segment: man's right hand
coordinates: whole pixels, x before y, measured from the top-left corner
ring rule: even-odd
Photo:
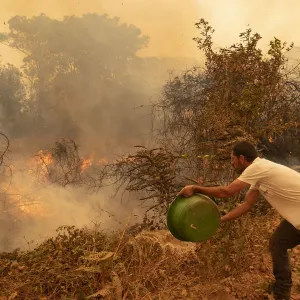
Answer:
[[[191,197],[195,192],[195,186],[193,185],[188,185],[184,187],[177,195],[177,196],[181,195],[185,197]]]

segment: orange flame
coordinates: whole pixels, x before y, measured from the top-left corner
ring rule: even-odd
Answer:
[[[86,158],[83,157],[82,159],[82,163],[81,168],[82,172],[86,172],[92,165],[94,165],[98,166],[107,164],[109,161],[107,157],[103,157],[97,160],[96,158],[95,160],[95,156],[93,153],[90,157]]]
[[[91,158],[82,158],[81,171],[84,172],[85,172],[92,166],[93,162],[93,157],[89,157]]]
[[[10,203],[15,207],[17,214],[25,214],[28,216],[42,217],[47,215],[50,213],[45,202],[41,196],[37,195],[34,191],[30,190],[32,186],[36,186],[44,188],[49,182],[49,172],[51,167],[55,167],[55,159],[51,153],[47,151],[40,150],[36,153],[37,154],[26,162],[26,170],[33,182],[30,188],[27,183],[18,181],[12,186],[8,180],[1,182],[2,189],[8,195]],[[88,157],[81,157],[81,171],[86,172],[93,166],[99,166],[107,164],[109,161],[107,157],[97,158],[96,159],[94,153]],[[17,168],[12,166],[11,169],[12,173],[18,172]],[[8,175],[3,177],[8,178]]]

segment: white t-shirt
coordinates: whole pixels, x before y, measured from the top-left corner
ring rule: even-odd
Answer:
[[[300,229],[300,173],[283,165],[272,162],[266,159],[256,158],[251,165],[246,168],[238,179],[251,185],[250,189],[258,189],[259,191],[270,204],[273,208],[277,210],[280,215],[298,229]]]

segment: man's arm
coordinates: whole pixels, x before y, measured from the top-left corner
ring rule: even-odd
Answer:
[[[244,189],[249,187],[250,185],[237,179],[236,180],[231,183],[231,184],[227,186],[209,187],[205,187],[194,185],[187,186],[182,189],[179,193],[179,195],[182,195],[186,197],[190,197],[191,196],[195,193],[200,193],[205,195],[214,197],[219,198],[228,198],[234,195]]]
[[[223,222],[233,220],[238,218],[251,210],[254,204],[257,200],[259,196],[259,191],[255,189],[253,189],[248,191],[245,197],[245,201],[240,205],[221,218],[221,222]]]

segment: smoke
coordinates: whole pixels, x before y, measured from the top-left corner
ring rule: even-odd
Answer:
[[[0,16],[4,22],[0,22],[0,30],[7,30],[7,22],[10,17],[16,15],[34,16],[43,13],[53,18],[60,19],[67,15],[74,15],[79,16],[86,13],[107,14],[111,17],[118,16],[124,22],[135,25],[141,29],[144,34],[149,35],[151,39],[148,47],[139,51],[142,56],[180,56],[198,58],[202,57],[192,39],[199,34],[194,26],[195,21],[202,17],[209,21],[216,30],[215,37],[216,43],[222,47],[230,45],[236,41],[239,33],[245,29],[248,25],[263,36],[262,46],[266,47],[270,39],[275,36],[283,40],[300,45],[300,38],[297,31],[300,21],[297,15],[300,7],[299,0],[288,0],[284,1],[274,0],[259,1],[235,0],[226,1],[218,0],[211,1],[207,0],[166,0],[162,1],[156,0],[118,0],[114,1],[104,0],[90,0],[86,1],[78,0],[67,0],[63,1],[55,0],[46,0],[42,3],[38,0],[33,0],[25,6],[22,0],[3,0]],[[18,53],[14,53],[9,49],[2,47],[1,51],[3,56],[11,62],[17,61]]]
[[[255,1],[239,0],[231,0],[225,2],[221,0],[216,0],[212,1],[199,1],[200,6],[203,10],[199,9],[199,15],[207,20],[216,31],[213,38],[220,47],[229,46],[237,42],[239,33],[248,27],[252,28],[254,32],[258,32],[262,36],[262,40],[260,46],[263,50],[267,49],[269,42],[275,36],[280,39],[289,43],[293,42],[297,45],[300,45],[300,38],[296,29],[300,26],[300,21],[297,17],[297,12],[300,7],[299,1],[293,0],[288,0],[284,2],[277,0]]]
[[[11,178],[7,180],[9,188],[2,191],[0,205],[1,205],[0,222],[1,226],[0,233],[0,251],[10,251],[16,248],[27,250],[34,247],[46,239],[56,234],[56,229],[62,225],[71,226],[92,228],[96,227],[102,230],[109,231],[125,228],[126,224],[133,224],[137,222],[141,222],[144,210],[133,196],[125,193],[120,202],[120,197],[115,198],[111,196],[115,192],[114,187],[109,187],[102,189],[100,193],[90,193],[86,188],[70,185],[63,187],[56,184],[41,184],[37,182],[36,173],[30,171],[22,161],[18,161],[18,169],[14,169]]]
[[[10,29],[17,33],[10,42],[20,48],[21,52],[29,53],[25,58],[22,68],[32,88],[27,102],[23,101],[29,106],[14,124],[14,129],[9,132],[10,136],[17,140],[19,147],[23,151],[36,151],[43,147],[50,148],[54,141],[62,136],[74,139],[78,143],[83,154],[88,155],[92,152],[96,152],[98,156],[106,156],[110,158],[121,153],[131,151],[134,143],[145,144],[148,138],[152,120],[150,100],[155,101],[168,77],[168,71],[176,68],[176,71],[184,70],[197,62],[192,59],[141,57],[136,53],[147,46],[148,38],[137,27],[123,23],[117,19],[102,15],[87,14],[80,17],[67,17],[59,22],[46,16],[27,18],[16,16],[9,21]],[[46,45],[41,49],[40,44]],[[17,95],[19,90],[14,90]]]
[[[144,56],[177,56],[194,57],[199,55],[195,43],[191,40],[194,36],[195,32],[194,24],[198,16],[199,10],[198,1],[194,0],[188,0],[184,1],[178,0],[166,0],[162,1],[156,0],[120,0],[112,1],[106,0],[102,1],[94,0],[82,1],[64,0],[66,1],[52,0],[47,0],[42,3],[37,0],[30,1],[29,5],[24,6],[22,0],[4,0],[0,16],[3,21],[7,21],[12,15],[20,15],[31,16],[43,13],[53,18],[60,19],[67,15],[71,15],[80,16],[87,13],[107,14],[111,17],[117,16],[121,18],[122,22],[133,24],[142,30],[143,34],[150,36],[151,40],[148,47],[139,53]],[[6,26],[0,22],[0,30],[5,30]]]
[[[135,144],[147,144],[151,125],[151,113],[150,100],[158,96],[167,78],[169,69],[183,70],[194,64],[196,59],[174,58],[140,57],[139,52],[146,47],[146,33],[134,26],[104,15],[87,14],[80,17],[62,17],[76,12],[71,10],[66,12],[62,6],[59,21],[54,20],[59,17],[52,8],[59,9],[51,3],[50,9],[43,11],[48,15],[36,17],[13,17],[4,25],[21,32],[12,42],[16,42],[27,55],[23,54],[22,71],[27,88],[26,99],[22,99],[23,110],[13,109],[19,113],[10,115],[2,114],[1,124],[8,124],[7,120],[14,120],[13,126],[4,128],[11,141],[12,160],[8,163],[19,167],[13,168],[12,181],[9,191],[2,193],[0,218],[2,225],[0,236],[4,250],[10,250],[16,247],[26,248],[28,242],[33,240],[35,244],[54,234],[57,227],[61,225],[89,226],[100,222],[101,229],[115,229],[124,225],[124,220],[130,215],[138,215],[131,220],[132,223],[139,221],[144,212],[136,199],[130,194],[125,204],[120,197],[112,199],[116,187],[107,188],[96,194],[90,194],[85,188],[73,186],[62,187],[57,185],[41,186],[37,183],[33,175],[29,173],[21,160],[22,156],[25,161],[41,149],[50,150],[56,140],[61,137],[72,138],[78,143],[81,156],[89,156],[93,154],[110,158],[129,152]],[[2,88],[11,91],[9,102],[18,104],[19,87],[8,81]],[[18,7],[8,3],[10,11],[26,15],[37,14],[38,6],[31,10],[27,7],[21,12]],[[3,98],[4,104],[9,100]],[[6,73],[12,74],[9,68]]]

